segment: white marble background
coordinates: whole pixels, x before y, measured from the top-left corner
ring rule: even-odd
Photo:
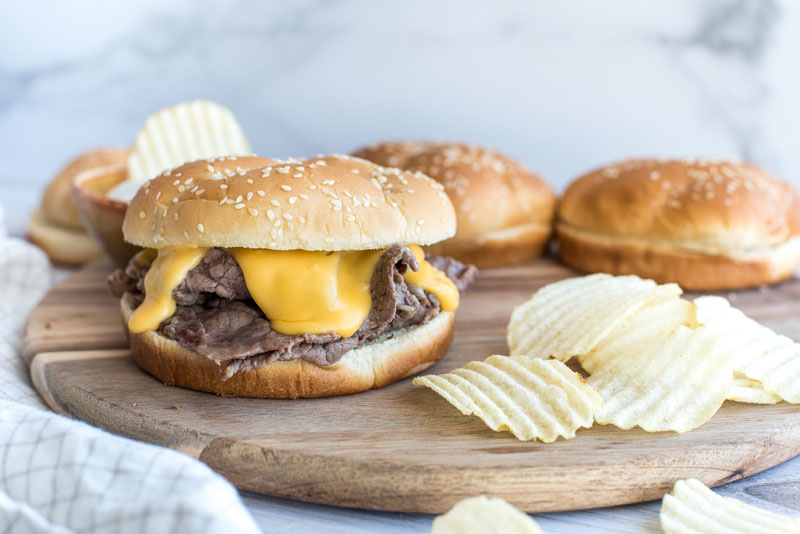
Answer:
[[[571,1],[376,1],[334,0],[264,1],[192,0],[60,1],[28,0],[0,5],[0,186],[12,203],[33,206],[45,181],[68,157],[91,146],[130,143],[145,117],[157,108],[200,97],[220,101],[235,111],[258,154],[277,157],[348,151],[364,143],[387,138],[463,139],[504,150],[545,175],[560,189],[576,175],[604,162],[633,155],[741,157],[755,161],[782,177],[800,185],[800,3],[789,0]]]

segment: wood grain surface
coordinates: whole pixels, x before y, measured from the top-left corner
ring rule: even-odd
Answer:
[[[464,497],[485,493],[502,497],[529,512],[587,509],[657,499],[670,490],[676,479],[694,477],[710,485],[723,484],[764,470],[800,453],[800,405],[755,406],[728,402],[709,423],[687,434],[628,432],[607,425],[579,431],[576,439],[548,444],[518,441],[508,433],[493,433],[476,417],[465,417],[429,389],[413,386],[409,379],[383,389],[346,397],[292,401],[225,398],[163,385],[137,368],[126,348],[116,299],[108,295],[104,279],[112,266],[101,262],[80,270],[51,291],[30,317],[25,348],[35,386],[53,409],[123,435],[171,447],[198,458],[245,490],[304,501],[378,510],[441,513]],[[484,272],[461,302],[453,348],[431,371],[444,372],[493,353],[506,353],[505,328],[510,311],[539,287],[575,273],[549,260],[541,260],[518,267]],[[767,289],[726,294],[738,307],[779,332],[800,340],[800,279]]]

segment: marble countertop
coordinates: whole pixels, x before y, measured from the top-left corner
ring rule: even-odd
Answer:
[[[386,513],[342,508],[304,503],[241,492],[242,499],[263,531],[270,534],[284,534],[315,531],[333,534],[412,533],[424,533],[430,530],[432,516],[423,514]],[[584,511],[538,514],[534,517],[547,534],[622,533],[643,533],[658,532],[660,501],[618,507]],[[720,494],[737,498],[754,505],[779,513],[798,515],[800,511],[800,456],[759,474],[726,485],[717,489]],[[30,213],[38,203],[39,193],[28,188],[15,188],[0,184],[0,197],[5,210],[5,223],[11,235],[22,236]],[[57,269],[56,277],[61,278],[70,272],[65,269]]]

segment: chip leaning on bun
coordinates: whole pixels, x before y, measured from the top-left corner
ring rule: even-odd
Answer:
[[[547,182],[512,159],[486,148],[450,143],[403,142],[386,142],[359,149],[353,154],[381,165],[422,172],[442,183],[455,208],[457,220],[457,232],[454,237],[431,246],[428,250],[474,264],[480,268],[491,268],[514,264],[541,255],[550,238],[556,198],[552,189]]]
[[[422,174],[382,168],[364,160],[337,155],[303,160],[278,161],[252,157],[229,157],[188,163],[146,182],[129,205],[123,227],[126,240],[146,249],[108,279],[113,292],[119,294],[130,347],[138,365],[165,383],[230,396],[282,398],[335,396],[381,387],[426,369],[444,355],[451,343],[459,287],[466,287],[476,270],[446,257],[425,257],[421,248],[455,234],[455,213],[440,184]]]
[[[56,175],[45,190],[42,201],[42,206],[34,211],[27,232],[28,239],[45,251],[52,261],[66,265],[80,265],[101,256],[102,249],[88,233],[78,213],[72,193],[73,180],[83,172],[123,163],[128,159],[128,149],[102,148],[87,152],[73,159]]]
[[[634,274],[661,282],[675,282],[688,289],[699,290],[733,289],[773,283],[791,277],[800,264],[800,192],[751,164],[722,161],[633,159],[595,170],[576,179],[565,191],[558,209],[556,229],[561,255],[566,263],[583,271],[619,274]]]

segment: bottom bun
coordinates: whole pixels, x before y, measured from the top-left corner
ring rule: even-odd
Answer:
[[[481,269],[495,268],[517,264],[542,255],[551,235],[551,226],[543,224],[526,224],[485,233],[475,237],[456,237],[425,247],[427,251],[432,254],[452,257],[460,262],[472,264]]]
[[[800,264],[800,240],[796,239],[779,246],[757,252],[732,256],[721,254],[705,254],[636,238],[607,236],[559,224],[556,231],[561,257],[566,264],[585,272],[603,272],[618,275],[633,274],[662,283],[675,282],[685,289],[703,291],[738,289],[779,282],[792,276]]]
[[[350,394],[382,387],[425,370],[444,356],[452,342],[455,312],[442,312],[426,324],[405,328],[345,353],[340,361],[333,365],[322,367],[302,360],[273,362],[255,370],[239,372],[223,382],[220,366],[214,361],[201,356],[152,330],[135,335],[126,328],[129,345],[137,364],[147,372],[166,384],[228,396],[289,399],[326,397]],[[125,325],[132,312],[131,307],[133,295],[126,293],[120,301]]]
[[[55,223],[48,219],[40,208],[34,211],[31,218],[27,233],[28,240],[43,250],[53,262],[70,266],[78,266],[103,256],[103,251],[100,246],[85,230]]]

